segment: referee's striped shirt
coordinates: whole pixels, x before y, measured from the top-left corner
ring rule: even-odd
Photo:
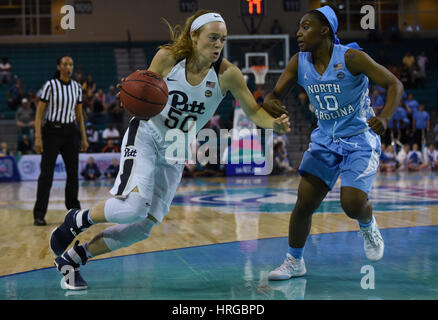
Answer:
[[[76,81],[72,79],[67,83],[65,83],[59,79],[51,79],[45,83],[40,99],[41,100],[47,103],[47,107],[45,117],[46,120],[50,122],[64,123],[66,124],[75,122],[76,119],[75,110],[76,105],[82,103],[82,89],[80,84]]]

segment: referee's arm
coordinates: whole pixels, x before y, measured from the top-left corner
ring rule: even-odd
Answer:
[[[34,149],[37,154],[41,154],[43,152],[43,148],[41,132],[41,128],[43,115],[46,109],[47,105],[48,104],[44,101],[40,100],[37,107],[37,111],[36,113],[34,127],[35,125],[35,142]]]
[[[81,136],[81,151],[85,152],[86,151],[87,151],[89,145],[88,144],[85,128],[82,110],[82,103],[76,105],[75,110],[76,119],[80,130]]]

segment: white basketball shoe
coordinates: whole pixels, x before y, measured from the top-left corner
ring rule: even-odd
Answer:
[[[281,266],[270,272],[268,276],[268,280],[285,280],[289,279],[293,277],[298,277],[304,275],[306,272],[305,262],[304,264],[304,258],[298,259],[295,258],[287,252],[286,258]]]
[[[360,227],[360,232],[362,233],[364,240],[364,248],[365,254],[368,259],[372,261],[376,261],[380,260],[383,256],[384,252],[384,242],[380,232],[377,225],[375,218],[373,218],[372,224],[369,226],[364,228]]]

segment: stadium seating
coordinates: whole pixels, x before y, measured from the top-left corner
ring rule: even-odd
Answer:
[[[103,88],[106,92],[109,85],[113,85],[117,83],[116,67],[113,51],[114,44],[70,44],[52,44],[0,45],[0,55],[8,57],[12,67],[12,71],[13,75],[17,75],[23,82],[24,86],[27,91],[32,88],[37,92],[41,87],[45,81],[51,78],[56,70],[56,62],[57,58],[63,55],[71,55],[74,61],[75,70],[81,69],[86,77],[89,73],[93,76],[97,88]],[[4,85],[0,87],[0,112],[3,116],[3,118],[10,119],[14,118],[14,112],[9,111],[7,104],[7,87]]]

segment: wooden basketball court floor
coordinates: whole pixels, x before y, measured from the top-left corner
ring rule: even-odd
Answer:
[[[118,251],[94,258],[81,268],[81,273],[88,283],[88,289],[83,291],[65,291],[60,288],[61,277],[53,266],[54,257],[48,246],[50,231],[62,222],[66,212],[64,204],[64,181],[54,181],[51,193],[49,209],[46,218],[48,225],[44,227],[34,227],[32,211],[36,193],[36,182],[6,183],[0,184],[0,299],[147,299],[180,300],[235,299],[256,300],[273,299],[438,299],[438,179],[433,172],[419,174],[403,173],[377,175],[370,197],[378,224],[385,242],[385,254],[381,261],[372,263],[365,258],[362,238],[359,234],[357,223],[342,213],[339,200],[339,181],[314,215],[312,229],[304,253],[307,270],[307,276],[280,282],[267,281],[268,272],[281,264],[286,253],[289,216],[294,204],[299,180],[298,176],[211,178],[183,179],[168,215],[160,226],[154,228],[150,239]],[[82,208],[89,208],[108,196],[112,181],[80,182],[80,197]],[[93,235],[110,225],[104,224],[93,226],[79,236],[80,242],[90,240]]]

